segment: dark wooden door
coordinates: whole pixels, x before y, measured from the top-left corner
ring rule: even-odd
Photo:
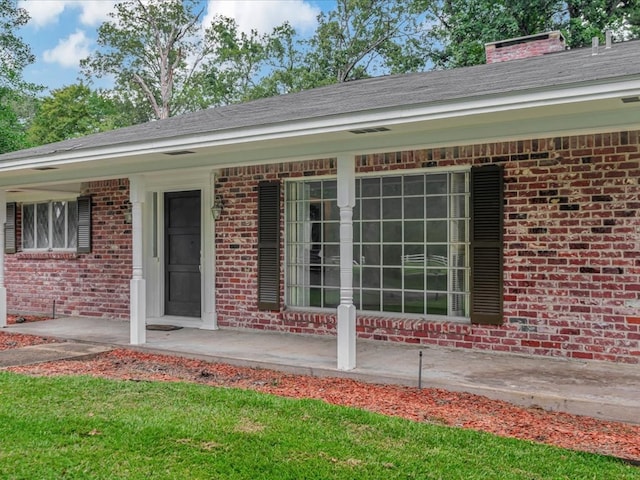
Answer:
[[[165,315],[201,317],[201,276],[200,269],[201,247],[201,200],[200,191],[187,191],[165,193],[164,203],[165,219]]]

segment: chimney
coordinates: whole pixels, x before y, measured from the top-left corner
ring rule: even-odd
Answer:
[[[488,64],[527,58],[566,50],[565,39],[560,31],[552,31],[550,32],[487,43],[485,44],[486,62]]]

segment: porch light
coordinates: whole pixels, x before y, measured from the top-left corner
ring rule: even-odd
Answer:
[[[224,205],[223,203],[222,196],[216,194],[213,206],[211,208],[211,213],[214,220],[218,220],[221,216]]]
[[[131,203],[127,202],[127,203],[124,210],[124,218],[125,224],[132,224],[132,207]]]

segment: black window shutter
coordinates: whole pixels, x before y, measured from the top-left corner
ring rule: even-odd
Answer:
[[[77,212],[78,216],[77,229],[77,253],[91,253],[91,196],[83,196],[77,198]]]
[[[263,310],[278,310],[280,306],[280,181],[261,181],[258,185],[258,309]]]
[[[501,324],[503,320],[503,207],[504,199],[503,170],[500,166],[492,164],[471,168],[471,240],[470,244],[471,264],[471,322],[479,324]]]
[[[5,233],[5,253],[11,254],[16,252],[17,249],[16,244],[16,211],[17,207],[16,203],[6,203],[6,222],[4,227]]]

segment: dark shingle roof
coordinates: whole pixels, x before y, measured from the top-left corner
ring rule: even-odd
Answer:
[[[572,50],[537,57],[494,64],[420,73],[378,77],[324,87],[296,93],[239,104],[209,109],[166,119],[1,155],[0,162],[40,156],[67,150],[76,151],[98,147],[190,136],[274,124],[307,120],[386,109],[394,109],[463,100],[477,97],[496,96],[532,90],[547,90],[572,86],[578,84],[600,83],[632,76],[640,79],[640,41],[631,41],[612,45],[611,50],[601,47],[598,55],[592,55],[591,48]]]

